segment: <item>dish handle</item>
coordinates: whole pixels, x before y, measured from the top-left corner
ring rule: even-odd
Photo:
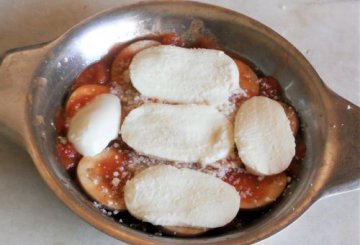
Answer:
[[[46,50],[43,43],[31,46],[13,49],[8,51],[0,57],[0,133],[4,135],[20,145],[25,146],[26,144],[25,140],[27,137],[27,130],[26,130],[28,122],[27,117],[27,105],[31,104],[32,98],[28,92],[30,87],[33,74],[38,66]]]
[[[328,179],[322,192],[321,197],[325,197],[350,191],[360,189],[360,141],[359,137],[360,129],[360,108],[352,103],[341,97],[330,90],[329,93],[337,120],[331,125],[329,125],[330,129],[337,135],[337,147],[338,157],[332,169],[330,178]]]

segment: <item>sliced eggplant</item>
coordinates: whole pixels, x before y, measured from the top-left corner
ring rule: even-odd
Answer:
[[[161,227],[161,229],[164,233],[176,236],[187,237],[191,237],[199,235],[204,233],[208,231],[210,229],[204,228],[185,227],[173,226],[164,226],[166,227]]]
[[[260,87],[258,82],[258,78],[254,71],[246,64],[238,59],[234,59],[235,62],[238,68],[239,72],[240,87],[244,90],[249,97],[256,96],[258,95],[260,91]]]
[[[127,180],[132,177],[132,173],[128,169],[126,165],[126,155],[121,151],[108,148],[101,153],[93,157],[83,157],[80,161],[77,168],[77,177],[82,188],[89,196],[102,205],[102,206],[111,210],[124,210],[126,209],[124,201],[124,186]]]
[[[240,194],[241,198],[241,204],[240,209],[243,210],[255,209],[263,207],[277,200],[286,188],[288,179],[285,173],[281,173],[276,175],[268,176],[263,176],[259,177],[245,172],[241,169],[230,169],[223,178],[224,181],[234,186]]]
[[[128,68],[130,64],[131,60],[135,54],[147,48],[154,46],[160,45],[162,43],[152,40],[141,40],[130,44],[120,51],[115,58],[112,64],[111,69],[111,80],[117,83],[121,83],[129,81],[129,76],[128,72],[124,72],[129,69]]]
[[[74,91],[72,93],[67,101],[66,106],[66,114],[67,118],[72,118],[76,113],[76,112],[98,95],[106,93],[110,93],[110,88],[107,86],[95,84],[87,84],[89,85],[84,85],[79,87]]]

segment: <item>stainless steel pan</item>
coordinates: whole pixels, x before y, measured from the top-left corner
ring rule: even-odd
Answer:
[[[99,229],[123,241],[138,244],[227,244],[249,244],[271,235],[288,225],[298,217],[313,203],[323,197],[333,194],[359,188],[360,169],[358,160],[360,145],[359,141],[360,109],[332,92],[324,84],[306,59],[289,43],[269,28],[243,15],[218,7],[192,2],[148,2],[131,5],[108,11],[89,19],[74,27],[57,39],[49,43],[10,51],[2,57],[0,68],[0,128],[7,128],[3,132],[23,145],[30,154],[38,170],[46,182],[59,198],[78,215]],[[304,126],[307,154],[297,180],[291,186],[288,195],[267,215],[249,228],[214,237],[189,239],[157,237],[128,228],[102,215],[83,194],[58,162],[55,152],[55,140],[56,136],[52,122],[57,111],[73,79],[88,65],[104,56],[114,44],[128,41],[141,35],[175,32],[187,38],[192,38],[198,35],[216,39],[223,48],[243,56],[258,65],[263,72],[278,78],[285,91],[285,95],[299,113]]]

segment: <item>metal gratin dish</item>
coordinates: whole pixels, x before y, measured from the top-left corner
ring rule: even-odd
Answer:
[[[329,90],[309,63],[290,43],[262,24],[243,15],[220,7],[192,2],[145,2],[122,7],[105,12],[84,21],[50,43],[13,50],[4,55],[0,67],[0,126],[6,126],[4,133],[21,143],[26,148],[43,178],[57,196],[78,215],[94,226],[106,233],[126,242],[136,244],[226,244],[249,244],[267,237],[284,228],[302,214],[310,205],[324,196],[359,188],[360,171],[358,162],[360,145],[359,137],[360,109]],[[165,33],[174,32],[186,38],[192,38],[199,35],[209,38],[214,38],[221,47],[248,59],[257,65],[264,73],[276,77],[280,82],[286,97],[297,110],[304,125],[305,142],[307,146],[307,152],[297,183],[290,186],[291,194],[282,199],[270,213],[247,229],[209,238],[181,238],[159,237],[134,230],[118,223],[102,215],[71,179],[63,167],[59,164],[55,151],[56,136],[52,122],[72,81],[85,67],[101,58],[116,44],[125,42],[144,35]]]

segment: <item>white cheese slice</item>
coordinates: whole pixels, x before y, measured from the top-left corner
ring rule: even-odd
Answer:
[[[67,136],[69,140],[74,146],[78,152],[85,156],[93,156],[99,153],[104,149],[105,149],[109,142],[117,137],[119,131],[121,112],[121,106],[119,98],[111,94],[102,94],[97,96],[77,112],[70,122],[68,134]]]
[[[205,165],[226,157],[232,150],[234,145],[233,136],[233,127],[229,120],[222,114],[212,107],[204,105],[179,105],[157,104],[144,104],[129,113],[123,123],[121,130],[122,139],[139,153],[167,160],[186,162],[199,162]]]
[[[236,215],[240,207],[240,196],[234,187],[230,185],[218,178],[195,170],[187,169],[178,169],[174,167],[165,165],[161,165],[148,168],[138,174],[126,184],[124,194],[125,205],[130,213],[137,218],[155,225],[187,227],[195,227],[212,228],[224,226],[232,220]]]
[[[280,103],[266,97],[258,96],[245,101],[241,106],[236,115],[235,122],[235,140],[239,155],[248,170],[253,173],[259,175],[271,175],[279,173],[285,170],[289,165],[295,154],[295,139],[292,133],[289,121],[283,108]]]
[[[131,81],[134,86],[142,95],[172,102],[179,103],[201,103],[217,105],[224,104],[233,93],[242,91],[239,84],[239,71],[233,59],[221,51],[205,49],[190,49],[164,45],[160,45],[155,47],[151,47],[136,54],[130,65],[130,75]]]

